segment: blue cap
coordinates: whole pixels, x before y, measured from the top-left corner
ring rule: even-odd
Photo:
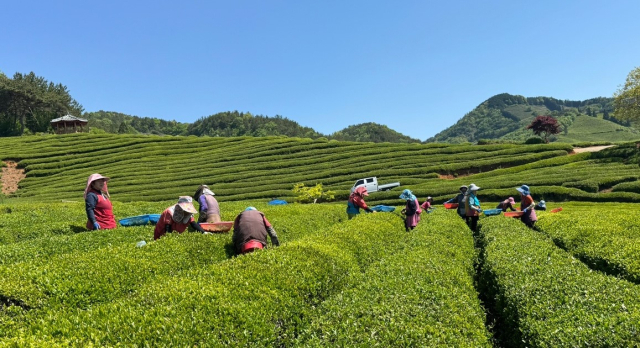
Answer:
[[[254,211],[258,209],[254,208],[256,207],[250,206],[246,208],[245,211],[249,211],[253,210]]]

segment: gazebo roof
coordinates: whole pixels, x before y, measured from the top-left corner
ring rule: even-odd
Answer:
[[[63,121],[73,121],[84,122],[88,122],[88,120],[80,118],[70,115],[65,115],[65,116],[51,120],[50,123],[55,123]]]

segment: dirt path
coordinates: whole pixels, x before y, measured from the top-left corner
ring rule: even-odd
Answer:
[[[602,150],[608,148],[615,146],[616,145],[608,145],[604,146],[595,146],[580,148],[575,148],[573,149],[573,153],[593,152],[597,152]]]
[[[2,187],[2,194],[8,195],[14,193],[18,188],[18,184],[22,179],[26,177],[24,169],[20,169],[16,168],[18,163],[11,161],[5,161],[6,167],[2,167],[2,177],[1,175],[0,180]]]

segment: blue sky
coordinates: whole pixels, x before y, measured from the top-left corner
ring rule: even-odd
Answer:
[[[1,7],[0,71],[9,76],[32,71],[52,82],[64,84],[87,111],[103,110],[188,122],[219,112],[236,110],[269,116],[281,115],[327,134],[354,124],[375,121],[405,134],[423,140],[450,126],[483,101],[502,92],[527,96],[549,96],[561,99],[581,100],[601,96],[610,97],[634,67],[640,66],[640,1],[375,1],[184,1],[22,1],[6,1]]]

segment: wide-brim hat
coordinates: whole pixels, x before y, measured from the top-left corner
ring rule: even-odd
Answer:
[[[107,183],[110,179],[110,177],[102,176],[104,175],[99,174],[95,173],[97,174],[92,174],[89,179],[89,184],[93,182],[94,181],[104,179]]]
[[[177,205],[184,211],[188,213],[194,214],[198,213],[194,206],[192,198],[189,196],[180,196]]]
[[[509,197],[508,200],[509,203],[514,204],[515,204],[515,199],[513,197]]]
[[[468,188],[469,191],[476,191],[480,189],[480,187],[479,187],[472,183],[472,184],[469,185]]]
[[[530,194],[530,190],[528,186],[527,185],[523,185],[520,187],[515,189],[524,195],[528,195]]]
[[[460,190],[462,190],[464,187],[464,189],[468,189],[467,185],[461,185],[459,189]]]
[[[407,200],[412,198],[413,193],[408,189],[406,189],[405,188],[399,197],[401,199]]]

